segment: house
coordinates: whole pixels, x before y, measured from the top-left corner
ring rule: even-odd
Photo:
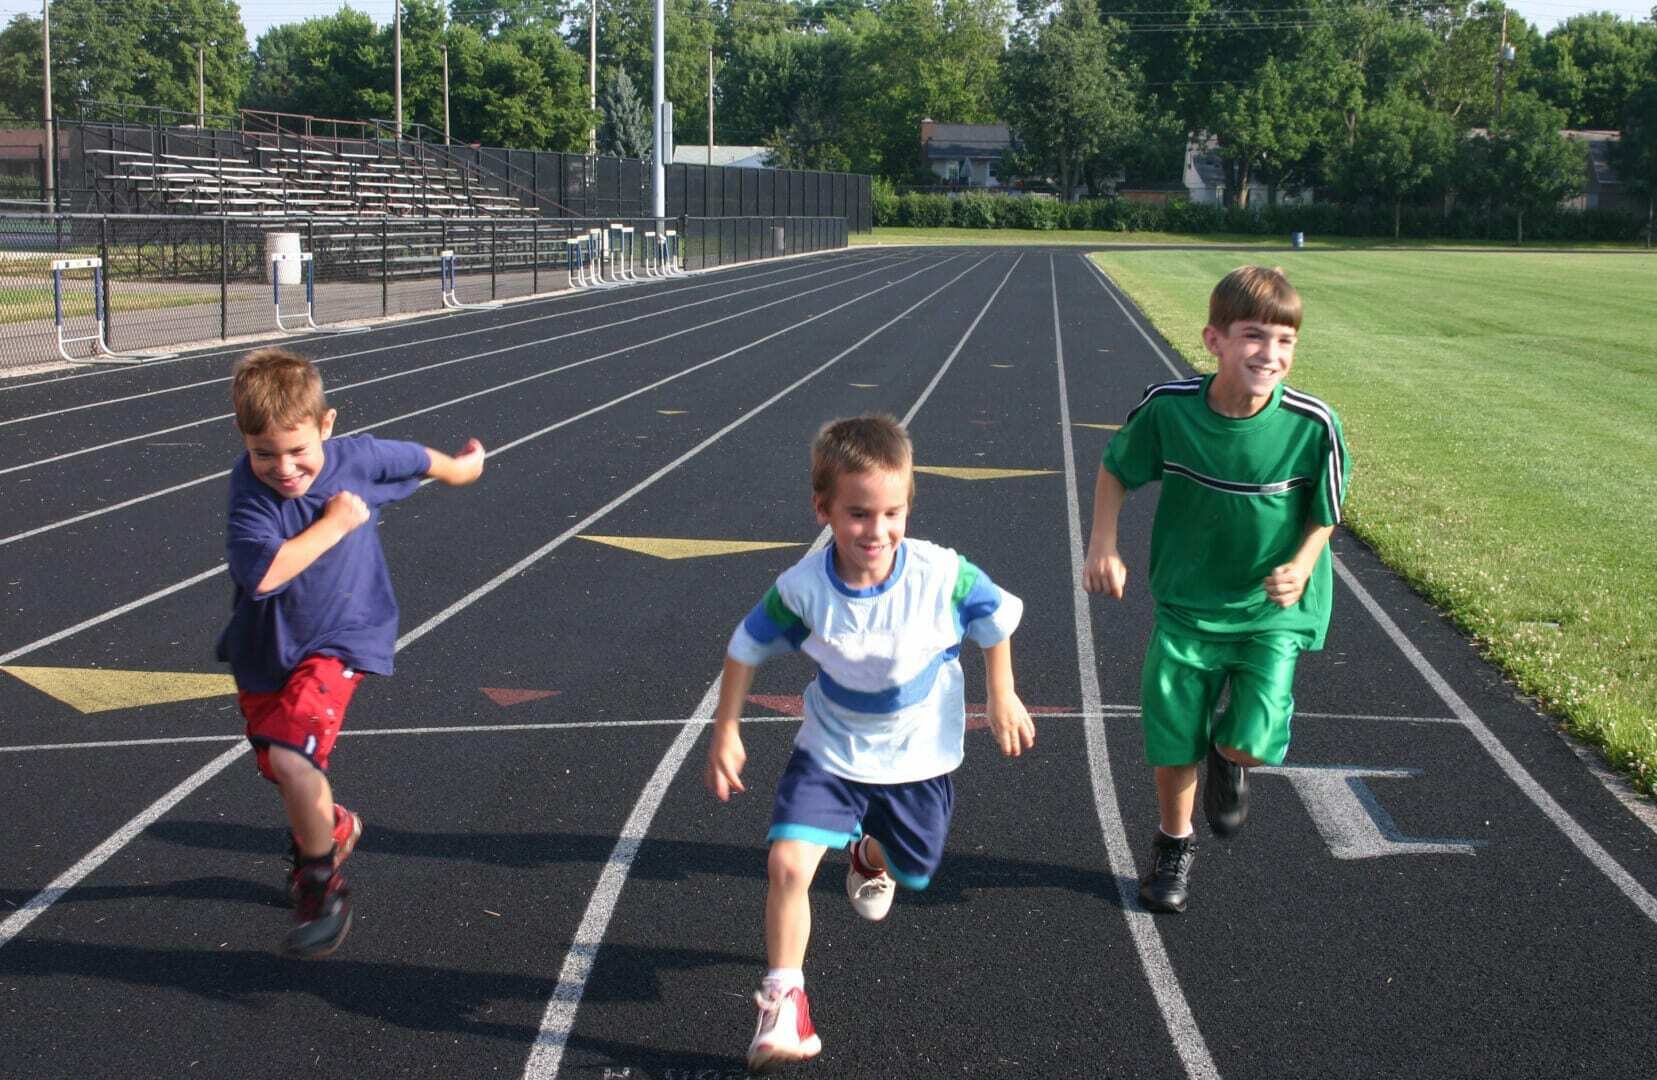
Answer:
[[[959,188],[989,189],[1003,186],[995,173],[996,166],[1012,146],[1012,138],[1006,124],[943,124],[926,117],[920,123],[921,156],[924,168],[938,178],[941,184]]]
[[[1209,135],[1200,146],[1195,138],[1188,142],[1184,158],[1183,183],[1187,198],[1195,204],[1222,204],[1225,199],[1226,171],[1218,152],[1218,139]],[[1279,191],[1279,203],[1284,204],[1312,203],[1314,194],[1310,187]],[[1266,205],[1270,198],[1269,188],[1257,179],[1251,179],[1247,201],[1250,206]]]
[[[1632,206],[1626,201],[1623,184],[1617,175],[1611,161],[1612,148],[1620,141],[1620,132],[1601,130],[1566,130],[1561,133],[1567,140],[1585,142],[1588,148],[1587,163],[1587,179],[1583,193],[1563,203],[1564,207],[1576,209],[1633,210]]]
[[[768,168],[772,149],[762,146],[713,145],[711,163],[707,145],[696,145],[674,144],[672,164],[711,165],[746,168]]]

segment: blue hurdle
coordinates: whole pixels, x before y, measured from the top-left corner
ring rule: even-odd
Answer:
[[[454,250],[442,250],[440,254],[440,273],[442,280],[442,303],[445,308],[452,310],[492,310],[501,306],[501,302],[493,301],[478,303],[468,303],[459,301],[456,295],[457,279],[457,258]]]
[[[311,253],[279,252],[270,255],[270,268],[276,324],[278,329],[285,333],[295,334],[300,333],[349,334],[363,332],[368,328],[361,325],[336,327],[319,325],[314,318],[314,261]],[[299,262],[303,268],[306,302],[305,327],[290,327],[284,324],[280,294],[280,268],[283,263]]]
[[[177,353],[117,353],[108,346],[105,335],[105,313],[103,291],[103,264],[101,258],[88,258],[53,260],[50,264],[53,280],[54,311],[58,354],[66,361],[78,363],[132,363],[173,358]],[[94,334],[77,337],[66,336],[63,306],[63,271],[80,269],[92,269],[95,328]],[[93,342],[93,355],[89,357],[75,357],[68,353],[66,346],[82,342]]]

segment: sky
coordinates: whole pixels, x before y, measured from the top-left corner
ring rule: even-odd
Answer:
[[[1572,15],[1592,11],[1610,11],[1626,18],[1641,20],[1649,19],[1656,0],[1608,0],[1600,4],[1588,0],[1509,0],[1509,7],[1544,33]],[[272,26],[329,14],[343,6],[343,0],[241,0],[242,18],[251,43]],[[351,6],[368,13],[378,21],[390,21],[394,0],[354,0]],[[41,3],[28,0],[0,0],[0,23],[7,22],[20,11],[38,15]]]

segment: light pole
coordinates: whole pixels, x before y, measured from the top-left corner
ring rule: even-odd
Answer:
[[[204,46],[198,43],[198,120],[197,127],[199,131],[205,127],[205,102],[204,79]]]
[[[598,0],[590,0],[589,19],[589,103],[590,115],[596,115],[596,12]],[[596,155],[596,119],[590,123],[588,155]]]
[[[447,44],[441,46],[443,70],[443,129],[445,146],[450,143],[449,65]]]
[[[49,0],[43,0],[42,35],[43,57],[43,117],[45,153],[44,160],[44,195],[48,209],[55,208],[55,186],[56,144],[53,119],[49,17]]]
[[[663,159],[663,150],[665,143],[664,121],[665,69],[664,61],[665,47],[664,29],[665,21],[665,0],[654,0],[653,152],[652,179],[653,213],[660,232],[665,216],[665,165]]]
[[[397,140],[401,140],[403,128],[401,13],[402,0],[395,0],[394,29],[394,71],[395,93],[395,111],[394,120]]]

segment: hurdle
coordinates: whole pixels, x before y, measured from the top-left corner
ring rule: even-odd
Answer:
[[[178,353],[117,353],[108,346],[105,334],[105,313],[103,295],[103,263],[101,258],[86,258],[53,260],[50,264],[53,280],[54,310],[58,354],[66,361],[77,363],[131,363],[174,358]],[[65,334],[65,319],[63,309],[63,271],[89,269],[93,270],[93,293],[95,321],[95,333],[74,338]],[[91,357],[74,357],[67,352],[67,345],[92,341],[94,353]]]
[[[683,269],[681,258],[680,239],[676,230],[665,230],[663,243],[666,266],[666,276],[688,276],[688,272]]]
[[[589,230],[588,237],[592,259],[591,286],[598,288],[609,289],[619,287],[619,281],[605,279],[604,270],[609,259],[608,248],[608,230],[596,227]]]
[[[623,273],[626,279],[631,282],[636,282],[640,280],[636,272],[636,232],[634,227],[629,225],[623,225],[621,230],[622,234],[623,260],[624,268]]]
[[[456,295],[457,277],[456,256],[454,251],[446,249],[440,252],[440,272],[442,280],[442,303],[444,308],[452,310],[492,310],[501,306],[500,302],[467,303],[459,301]]]
[[[337,334],[351,334],[365,331],[368,327],[359,325],[334,327],[319,325],[314,318],[314,259],[310,252],[277,252],[270,255],[270,267],[276,325],[280,331],[291,334],[308,333]],[[280,296],[280,268],[282,264],[297,261],[303,266],[306,300],[305,323],[303,327],[290,327],[284,324]]]
[[[643,235],[642,245],[644,254],[643,271],[648,278],[660,278],[665,276],[661,269],[660,239],[655,230],[648,230]]]

